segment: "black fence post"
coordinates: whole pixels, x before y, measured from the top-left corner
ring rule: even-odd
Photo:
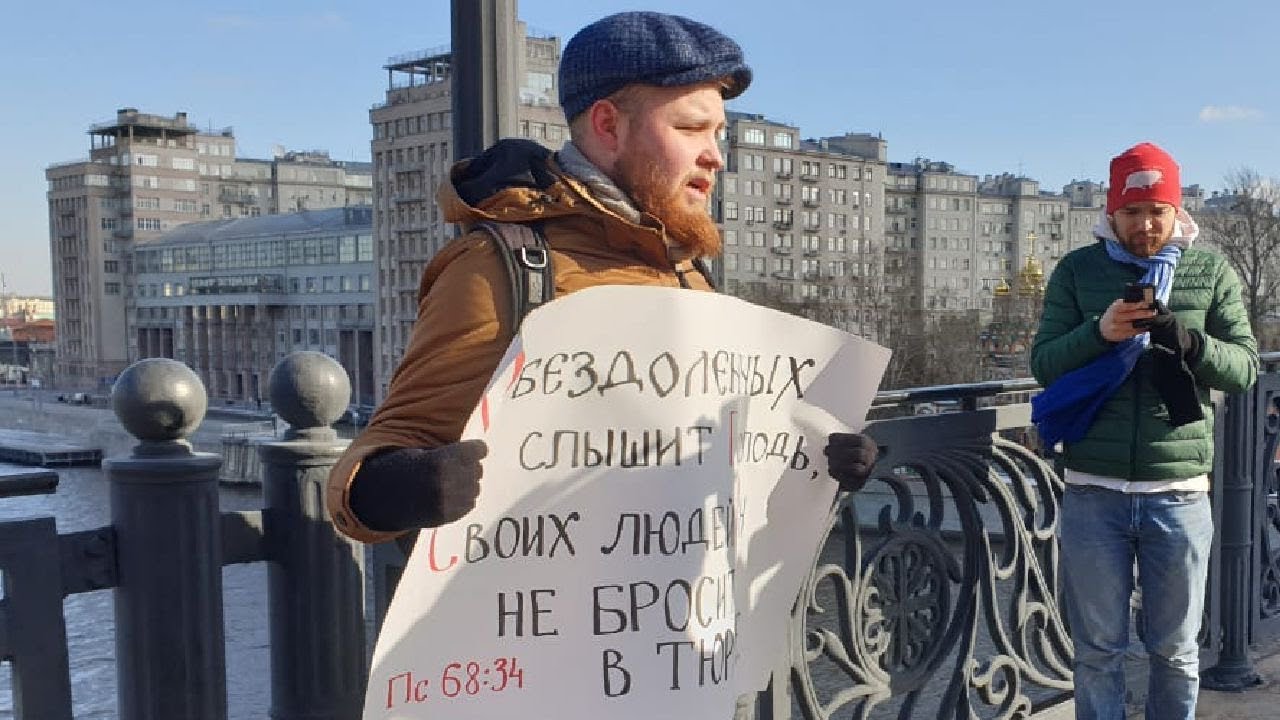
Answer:
[[[201,423],[207,406],[206,392],[199,378],[185,365],[167,358],[140,360],[120,374],[110,396],[119,421],[139,442],[129,456],[104,461],[104,468],[111,483],[111,515],[116,537],[118,580],[115,605],[119,716],[127,720],[225,720],[227,713],[222,587],[221,525],[217,481],[220,458],[214,454],[193,452],[185,438]]]
[[[364,616],[364,548],[335,533],[324,504],[324,489],[329,471],[346,445],[330,426],[344,413],[352,394],[346,370],[333,359],[319,352],[294,352],[277,364],[270,375],[269,389],[272,407],[290,426],[280,441],[263,443],[259,449],[264,471],[264,524],[268,555],[272,691],[271,717],[276,720],[357,720],[361,715],[367,675]]]
[[[1256,529],[1254,504],[1255,475],[1263,470],[1257,466],[1256,429],[1260,416],[1259,389],[1228,396],[1223,447],[1218,450],[1227,453],[1223,459],[1224,477],[1216,479],[1222,483],[1221,544],[1221,580],[1222,644],[1217,664],[1201,673],[1201,687],[1216,690],[1242,690],[1261,684],[1261,679],[1254,669],[1248,652],[1252,626],[1253,595],[1255,588],[1253,549]]]

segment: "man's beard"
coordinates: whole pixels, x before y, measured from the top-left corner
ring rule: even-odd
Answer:
[[[1162,239],[1150,240],[1140,231],[1134,231],[1125,236],[1121,236],[1115,232],[1120,245],[1133,256],[1145,258],[1153,256],[1172,240],[1173,231],[1171,227],[1164,235]],[[1116,230],[1113,224],[1113,232]]]
[[[672,186],[669,179],[663,177],[657,164],[644,158],[641,152],[631,152],[618,157],[616,181],[641,211],[650,213],[662,223],[670,239],[696,257],[715,257],[721,253],[721,238],[719,230],[704,207],[690,207],[683,193],[683,186]]]

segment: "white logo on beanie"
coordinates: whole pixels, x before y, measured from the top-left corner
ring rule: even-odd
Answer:
[[[1124,188],[1122,194],[1132,189],[1149,189],[1160,183],[1163,178],[1163,174],[1161,170],[1157,169],[1151,169],[1137,171],[1130,173],[1126,179]]]

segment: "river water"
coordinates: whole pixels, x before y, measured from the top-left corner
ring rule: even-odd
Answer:
[[[267,567],[264,562],[225,567],[223,571],[228,703],[228,717],[238,719],[267,718],[270,700],[267,613]],[[113,591],[109,589],[70,596],[63,602],[68,641],[74,717],[100,719],[117,718]],[[0,394],[0,427],[50,433],[73,442],[102,448],[106,457],[126,456],[135,442],[124,430],[110,410],[57,403],[54,392]],[[0,499],[0,522],[24,517],[54,516],[60,535],[110,525],[109,484],[104,472],[97,467],[59,468],[60,481],[56,494]],[[243,419],[206,417],[190,438],[198,451],[219,451],[222,432],[241,425]],[[226,486],[219,490],[222,511],[257,509],[262,505],[260,488]],[[15,717],[11,686],[11,666],[0,663],[0,720],[11,720]]]
[[[267,616],[267,568],[265,562],[224,567],[224,610],[226,629],[228,712],[229,718],[267,718],[270,698]],[[113,594],[110,589],[68,596],[64,604],[68,641],[75,718],[110,719],[117,717]],[[59,534],[96,528],[110,524],[109,483],[99,468],[59,469],[60,481],[57,492],[50,495],[0,499],[0,522],[17,518],[47,515],[55,516]],[[220,490],[221,508],[225,511],[261,508],[260,490],[225,487]],[[0,720],[14,719],[10,666],[6,662],[0,675]]]

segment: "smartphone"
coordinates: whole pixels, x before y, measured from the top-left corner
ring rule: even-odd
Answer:
[[[1155,299],[1155,288],[1153,284],[1147,283],[1128,283],[1125,287],[1123,298],[1126,303],[1143,302],[1150,306],[1154,305]]]
[[[1155,290],[1154,285],[1147,283],[1128,283],[1125,287],[1123,298],[1125,302],[1142,302],[1147,308],[1155,309]],[[1141,319],[1132,321],[1132,325],[1138,329],[1145,329],[1151,326],[1151,319]]]

